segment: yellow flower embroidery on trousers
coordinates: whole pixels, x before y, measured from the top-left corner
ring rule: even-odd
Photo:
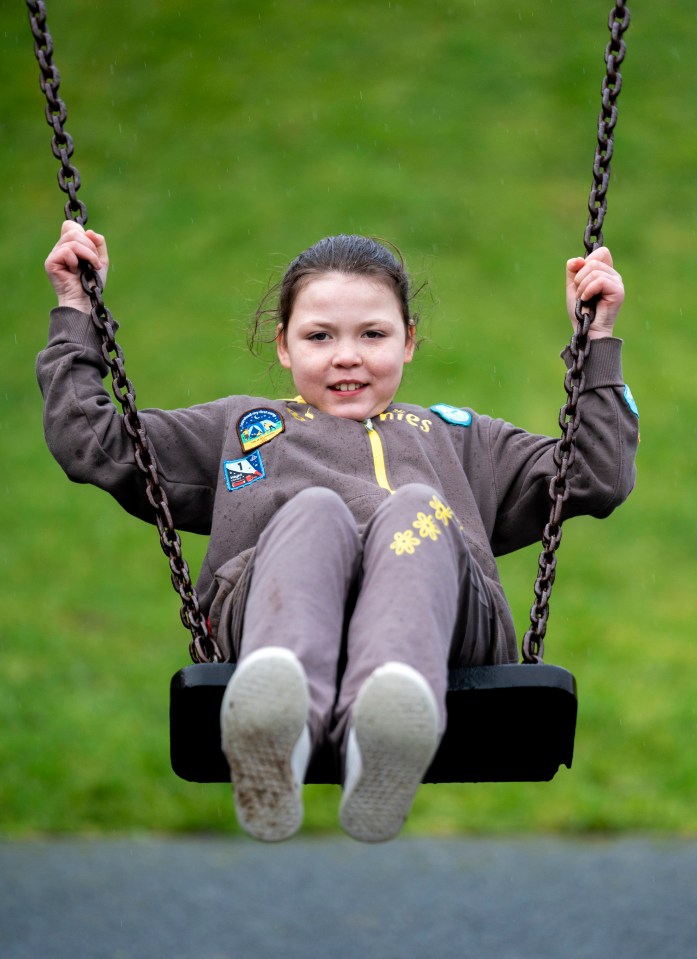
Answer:
[[[437,526],[433,515],[417,512],[417,519],[411,524],[419,533],[422,539],[430,539],[435,542],[443,531]]]
[[[413,554],[416,547],[420,545],[420,540],[415,537],[411,530],[406,530],[402,532],[396,532],[392,543],[390,549],[394,550],[397,556],[405,554]]]
[[[390,548],[398,556],[414,554],[416,547],[420,545],[422,540],[436,541],[442,535],[443,529],[437,524],[441,522],[445,528],[449,525],[450,520],[454,520],[462,528],[455,518],[453,510],[440,500],[437,496],[433,496],[428,505],[434,512],[430,514],[419,511],[412,526],[419,533],[420,539],[415,536],[411,529],[395,532]]]
[[[442,502],[438,497],[434,496],[429,502],[429,506],[434,510],[435,515],[435,519],[442,522],[444,526],[448,526],[450,519],[452,519],[454,515],[452,509]]]

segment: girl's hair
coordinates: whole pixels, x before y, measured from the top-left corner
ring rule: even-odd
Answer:
[[[275,340],[279,324],[285,333],[298,294],[305,284],[315,277],[331,272],[370,277],[386,285],[393,290],[399,303],[406,328],[416,327],[419,316],[411,313],[410,304],[415,294],[401,252],[393,245],[359,235],[340,235],[324,238],[297,256],[290,264],[281,281],[273,286],[264,297],[257,310],[249,337],[250,349],[257,354],[263,344]]]

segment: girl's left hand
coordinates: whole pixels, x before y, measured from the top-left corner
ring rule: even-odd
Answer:
[[[575,313],[576,302],[579,298],[585,302],[593,298],[597,298],[595,317],[588,334],[590,339],[612,336],[615,322],[624,298],[624,288],[621,275],[613,268],[612,256],[606,247],[600,247],[585,258],[579,257],[570,259],[566,266],[566,292],[567,308],[572,325],[577,328]]]

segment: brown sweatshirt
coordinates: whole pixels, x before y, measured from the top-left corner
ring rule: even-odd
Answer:
[[[392,404],[372,421],[360,422],[324,414],[300,401],[236,395],[186,409],[142,411],[141,416],[155,451],[176,527],[211,536],[197,584],[203,609],[209,611],[220,588],[227,591],[244,569],[259,535],[277,509],[304,487],[325,486],[340,494],[361,527],[391,490],[415,481],[432,486],[456,512],[476,558],[496,595],[507,638],[509,658],[516,659],[516,640],[510,611],[502,591],[494,557],[538,541],[549,512],[548,482],[556,470],[553,461],[554,438],[530,434],[504,421],[447,406],[428,409],[409,404]],[[127,511],[149,522],[153,518],[122,417],[101,382],[108,371],[101,355],[99,339],[88,316],[70,308],[52,310],[48,346],[38,355],[37,372],[44,399],[44,423],[48,447],[70,478],[108,490]],[[569,473],[569,494],[564,517],[586,514],[604,518],[628,496],[634,484],[638,426],[636,409],[622,379],[620,339],[593,340],[586,364],[586,385],[578,404],[583,422],[577,434],[577,455]]]

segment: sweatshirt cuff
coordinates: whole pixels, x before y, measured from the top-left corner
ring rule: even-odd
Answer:
[[[624,383],[621,360],[622,340],[614,337],[605,337],[591,341],[590,351],[584,365],[584,391],[606,387],[623,387]],[[572,367],[571,349],[567,346],[561,355],[567,367]]]
[[[49,328],[49,344],[53,344],[58,342],[71,343],[92,347],[101,348],[101,338],[89,315],[73,308],[63,307],[57,307],[51,310]],[[118,330],[118,324],[113,321],[114,329]]]

